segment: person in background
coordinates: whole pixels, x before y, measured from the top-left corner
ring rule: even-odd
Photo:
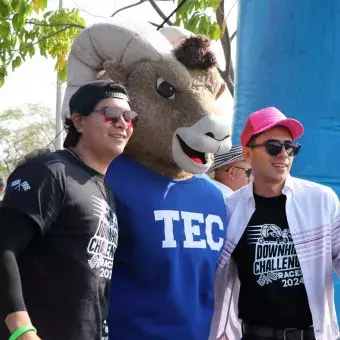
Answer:
[[[112,268],[118,237],[117,219],[115,213],[115,200],[104,179],[108,167],[112,160],[122,153],[133,131],[137,116],[130,108],[128,95],[124,87],[110,81],[95,81],[80,87],[71,98],[69,104],[71,116],[65,119],[65,126],[68,131],[64,144],[65,150],[53,152],[44,152],[40,155],[25,159],[10,176],[0,213],[0,339],[36,340],[41,338],[51,340],[71,339],[76,340],[101,340],[108,336],[105,320],[108,314],[108,296]]]
[[[1,176],[0,179],[0,207],[2,202],[2,197],[4,193],[5,189],[5,181]]]
[[[17,168],[29,161],[41,155],[46,153],[50,153],[51,151],[51,149],[47,148],[37,148],[39,149],[34,149],[34,150],[28,153],[18,161],[15,168]]]
[[[232,194],[235,191],[248,184],[251,178],[252,170],[251,166],[244,159],[242,153],[242,145],[236,145],[231,148],[229,152],[221,155],[216,155],[213,166],[209,170],[209,172],[214,171],[214,180],[224,185],[223,186],[219,186],[224,193],[228,196]]]
[[[38,156],[47,152],[51,152],[52,151],[48,148],[39,148],[41,149],[36,149],[28,153],[16,163],[15,168],[16,168],[22,165],[28,161]],[[5,181],[1,176],[0,178],[0,205],[1,207],[2,199],[4,194],[5,188]]]

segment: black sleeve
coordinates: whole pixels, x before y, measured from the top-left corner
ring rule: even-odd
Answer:
[[[0,296],[0,311],[2,319],[0,322],[3,322],[5,316],[14,311],[25,310],[24,298],[22,294],[20,275],[16,259],[22,250],[26,248],[29,243],[36,234],[44,234],[57,219],[63,200],[63,193],[61,189],[61,185],[54,175],[46,165],[35,161],[31,161],[17,169],[10,175],[0,211]]]
[[[43,235],[57,219],[63,200],[63,194],[60,182],[54,175],[46,165],[38,162],[31,161],[17,169],[10,175],[2,204],[2,208],[10,208],[25,215],[34,221],[40,228]]]
[[[0,229],[1,233],[0,242],[0,322],[4,322],[6,316],[12,312],[25,310],[25,305],[22,290],[19,270],[18,269],[16,258],[27,246],[39,231],[39,227],[33,220],[26,216],[11,209],[0,208]]]

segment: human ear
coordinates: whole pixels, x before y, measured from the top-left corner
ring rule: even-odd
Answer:
[[[74,113],[71,118],[73,123],[73,124],[78,132],[81,133],[83,132],[83,119],[84,117],[78,113]]]
[[[251,164],[251,149],[247,147],[243,147],[242,154],[243,158],[247,163]]]
[[[234,179],[235,175],[235,167],[233,166],[231,166],[228,171],[227,174],[227,175],[230,179]]]

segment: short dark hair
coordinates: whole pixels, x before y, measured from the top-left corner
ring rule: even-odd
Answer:
[[[114,82],[106,80],[101,80],[97,81],[91,82],[82,86],[74,93],[69,102],[70,116],[64,116],[64,127],[67,131],[67,135],[63,145],[65,149],[66,148],[72,147],[76,146],[82,133],[78,132],[72,121],[71,117],[73,113],[78,113],[83,116],[87,116],[91,114],[96,106],[100,100],[108,98],[115,98],[111,93],[119,93],[128,96],[127,91],[124,86]]]
[[[257,139],[261,134],[262,133],[257,133],[259,134],[254,134],[249,140],[246,146],[247,147],[248,147],[255,143]]]
[[[29,161],[43,154],[52,152],[53,151],[49,148],[37,148],[39,149],[34,149],[34,150],[28,153],[23,157],[16,163],[15,168],[17,168],[25,164]]]

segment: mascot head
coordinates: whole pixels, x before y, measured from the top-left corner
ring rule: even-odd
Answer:
[[[216,58],[210,47],[209,39],[178,28],[168,27],[158,31],[151,25],[146,23],[121,23],[112,21],[94,25],[83,30],[73,44],[69,58],[68,84],[63,105],[63,113],[68,115],[68,100],[78,87],[87,82],[105,76],[126,86],[131,102],[132,109],[138,112],[140,119],[125,152],[137,161],[162,174],[178,179],[187,178],[196,173],[205,173],[213,163],[213,154],[227,152],[231,146],[232,112],[228,113],[220,107],[227,87],[218,72]]]

